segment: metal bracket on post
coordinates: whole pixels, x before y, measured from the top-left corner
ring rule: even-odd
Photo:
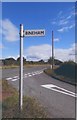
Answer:
[[[19,108],[21,112],[23,105],[23,24],[20,24],[20,73],[19,86]]]

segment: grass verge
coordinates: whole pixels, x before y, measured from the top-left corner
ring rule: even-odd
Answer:
[[[6,117],[6,119],[11,118],[46,118],[47,116],[46,111],[45,113],[44,109],[42,105],[41,106],[37,100],[36,102],[36,99],[31,97],[25,96],[24,99],[23,109],[21,113],[19,111],[19,105],[18,98],[19,100],[18,93],[15,88],[14,88],[10,85],[9,84],[7,81],[3,80],[2,83],[2,88],[3,86],[2,93],[2,119],[4,120]]]
[[[44,74],[45,73],[50,76],[54,78],[63,82],[64,82],[68,83],[72,85],[76,85],[77,84],[75,80],[75,79],[70,78],[63,75],[58,74],[60,75],[58,75],[55,71],[56,70],[51,71],[53,70],[49,68],[49,69],[44,70]]]
[[[0,66],[0,69],[7,69],[14,68],[18,68],[20,66],[13,65],[10,65],[6,66]]]
[[[39,67],[44,66],[48,66],[50,64],[45,65],[47,64],[32,64],[34,65],[30,64],[25,64],[24,67],[28,68],[35,67],[41,66]],[[0,69],[8,69],[15,68],[19,68],[19,65],[3,65],[5,66],[0,66]]]

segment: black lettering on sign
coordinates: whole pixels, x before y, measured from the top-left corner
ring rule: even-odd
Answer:
[[[28,35],[33,35],[33,31],[28,31]]]
[[[44,31],[40,31],[42,32],[40,33],[44,35]]]
[[[27,30],[26,32],[25,30],[25,35],[28,36],[44,36],[45,35],[45,31],[43,30],[30,30],[32,31]]]

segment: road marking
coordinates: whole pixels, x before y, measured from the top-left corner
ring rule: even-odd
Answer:
[[[32,74],[33,76],[39,74],[35,72],[35,73]]]
[[[49,84],[45,85],[40,85],[43,87],[54,91],[57,92],[67,95],[74,97],[77,97],[76,93],[70,91],[60,87],[52,84]]]
[[[27,75],[30,75],[32,73],[27,73]]]
[[[42,71],[37,74],[39,74],[43,73],[43,71]]]
[[[26,73],[25,76],[27,75]]]
[[[43,74],[43,68],[42,70],[36,71],[29,73],[24,74],[24,78],[30,77],[41,74],[42,72]],[[13,76],[15,77],[10,78],[12,77],[6,78],[6,80],[8,80],[15,81],[19,79],[19,76]]]
[[[18,78],[18,76],[14,76],[13,78]]]
[[[11,80],[13,78],[6,78],[6,80]]]
[[[10,81],[17,81],[19,79],[13,79]]]
[[[31,77],[33,75],[29,74],[28,76]]]

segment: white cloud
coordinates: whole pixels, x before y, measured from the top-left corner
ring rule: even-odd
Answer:
[[[63,28],[56,30],[59,32],[64,32],[69,30],[75,27],[75,24],[72,24],[72,25],[65,27],[61,27]]]
[[[55,19],[53,19],[51,23],[58,26],[62,26],[66,25],[70,23],[71,19],[73,16],[71,13],[67,15],[68,14],[63,15],[62,13],[64,12],[60,11]]]
[[[5,20],[0,20],[0,31],[1,31],[2,28],[3,39],[4,39],[11,42],[16,41],[19,39],[19,31],[17,27],[8,19],[3,19]],[[2,32],[0,32],[0,33],[1,33]]]
[[[44,60],[48,59],[51,53],[51,46],[47,44],[43,44],[45,45],[34,46],[30,47],[26,50],[25,51],[27,52],[24,53],[28,60],[37,60],[44,59]]]
[[[73,15],[70,15],[65,19],[69,20],[72,16]]]
[[[34,61],[38,61],[42,59],[46,61],[48,60],[51,55],[52,57],[52,46],[48,44],[42,44],[44,45],[32,46],[24,50],[24,54],[23,57],[27,58],[25,59],[32,61],[30,60]],[[65,61],[72,60],[77,62],[76,57],[77,59],[77,43],[75,44],[74,42],[70,47],[66,49],[60,48],[58,48],[54,49],[54,53],[55,59],[62,60],[60,61]],[[10,58],[11,57],[15,59],[15,60],[20,56],[18,55],[14,56],[9,56],[6,58]]]
[[[67,30],[70,28],[66,27],[63,27],[63,28],[56,30],[59,32],[69,31]]]
[[[73,50],[72,52],[73,48],[68,48],[70,49],[55,49],[55,58],[60,60],[65,61],[71,60],[75,61],[75,56],[74,52]],[[73,54],[70,53],[72,53],[73,51]]]
[[[71,7],[70,10],[68,9],[66,14],[62,11],[61,11],[57,14],[56,18],[53,19],[51,23],[53,25],[57,27],[57,31],[60,32],[65,32],[70,30],[75,27],[75,15],[73,14],[76,14],[74,9],[76,8],[74,6],[73,9]]]
[[[53,47],[48,44],[44,44],[42,45],[29,47],[29,48],[25,50],[24,54],[28,60],[35,60],[33,61],[37,60],[41,60],[39,59],[47,60],[52,54],[51,48]],[[75,61],[75,45],[74,44],[70,46],[71,47],[67,49],[57,48],[54,50],[55,55],[54,55],[56,59],[58,59],[62,61],[66,61],[71,60]]]
[[[69,29],[71,29],[75,27],[75,23],[71,25],[70,24]]]
[[[59,22],[59,25],[65,25],[69,23],[69,21],[65,19],[61,19]]]
[[[61,40],[58,38],[54,38],[54,42],[59,42]]]
[[[70,48],[65,49],[61,49],[59,48],[55,49],[55,58],[60,59],[58,60],[66,61],[71,60],[76,61],[75,58],[75,52],[76,54],[75,48],[75,44],[77,46],[75,43],[71,45]]]

